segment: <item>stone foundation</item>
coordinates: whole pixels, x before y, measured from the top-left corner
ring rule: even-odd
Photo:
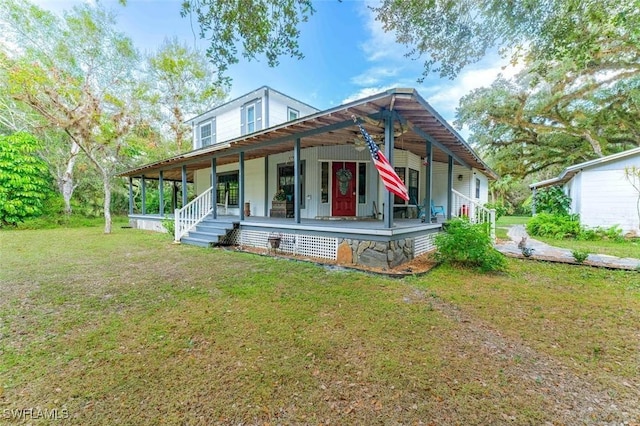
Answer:
[[[360,265],[378,268],[392,268],[409,261],[414,258],[414,238],[408,238],[387,242],[347,239],[340,239],[338,242],[338,250],[337,263],[344,265]]]

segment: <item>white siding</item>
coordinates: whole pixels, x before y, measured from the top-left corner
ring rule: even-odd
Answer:
[[[211,187],[211,171],[210,167],[205,169],[200,169],[194,172],[194,184],[196,196],[201,194],[205,191]]]
[[[473,169],[472,193],[472,199],[476,199],[475,194],[476,196],[475,180],[476,178],[480,180],[480,197],[476,200],[483,204],[487,203],[489,200],[489,181],[488,177],[478,170],[477,169]]]
[[[589,227],[608,227],[619,225],[625,233],[634,231],[638,232],[639,227],[636,203],[639,195],[624,176],[624,170],[595,170],[583,172],[582,181],[582,195],[579,213],[582,224]]]
[[[305,163],[305,207],[301,209],[301,218],[331,217],[331,203],[321,203],[321,162],[353,162],[367,165],[366,203],[358,203],[356,215],[360,217],[371,217],[374,212],[374,202],[378,212],[383,212],[384,187],[381,182],[379,175],[373,164],[368,150],[356,151],[352,145],[320,147],[301,150],[301,158]],[[267,193],[265,197],[265,160],[261,158],[245,162],[245,202],[250,202],[251,216],[268,216],[272,198],[276,192],[278,164],[293,162],[293,146],[291,151],[270,156],[268,160],[268,176]],[[462,166],[454,165],[454,189],[474,199],[475,187],[470,183],[478,175],[482,181],[481,192],[481,202],[487,202],[487,178],[478,171],[474,174]],[[419,171],[419,187],[420,201],[424,199],[426,168],[421,163],[421,158],[406,151],[396,150],[394,154],[394,162],[397,167],[408,167]],[[447,205],[447,164],[434,162],[433,167],[433,191],[432,198],[436,205]],[[199,195],[210,187],[210,167],[196,171],[194,175],[196,193]],[[222,173],[238,170],[238,163],[217,166],[217,172]],[[463,175],[463,181],[457,181],[457,175]],[[357,188],[359,176],[356,172],[356,188]],[[331,184],[329,190],[329,200],[331,200]]]
[[[633,166],[640,167],[640,154],[616,160],[594,165],[581,170],[568,182],[564,186],[565,193],[571,197],[571,212],[579,214],[582,225],[589,227],[611,227],[616,225],[620,226],[624,233],[634,232],[640,235],[640,226],[636,204],[639,195],[624,175],[624,168]]]
[[[299,118],[318,112],[319,111],[303,103],[282,95],[279,92],[269,91],[268,110],[269,117],[268,126],[270,127],[289,121],[288,114],[288,108],[291,108],[299,112]]]
[[[241,136],[241,121],[240,108],[221,113],[217,118],[217,142],[221,142],[230,140]]]
[[[281,124],[288,121],[288,106],[298,111],[300,117],[318,112],[318,110],[301,102],[274,91],[262,87],[220,107],[212,110],[197,118],[193,125],[193,149],[197,149],[202,147],[199,140],[199,126],[208,122],[215,116],[216,122],[216,135],[215,142],[218,143],[234,139],[242,136],[243,108],[246,104],[254,102],[259,111],[256,111],[256,129],[261,130]]]

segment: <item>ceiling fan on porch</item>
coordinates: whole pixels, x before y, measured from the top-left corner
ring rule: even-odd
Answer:
[[[358,151],[362,151],[367,147],[364,138],[360,132],[354,132],[353,138],[351,138],[354,148]],[[385,136],[384,133],[369,133],[372,139],[381,150],[384,145]],[[402,137],[409,129],[404,127],[400,124],[394,128],[394,138]],[[379,126],[380,122],[375,125]]]

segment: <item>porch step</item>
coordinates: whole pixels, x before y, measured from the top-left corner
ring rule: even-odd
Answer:
[[[219,243],[221,239],[234,229],[235,225],[233,221],[223,221],[215,220],[211,217],[207,217],[181,239],[181,243],[204,247],[210,247]]]

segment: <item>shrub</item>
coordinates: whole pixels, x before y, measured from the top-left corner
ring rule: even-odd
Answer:
[[[497,202],[495,203],[487,203],[483,206],[488,209],[494,209],[495,211],[495,218],[496,222],[500,217],[507,215],[509,212],[508,207],[504,205],[505,204],[501,202]]]
[[[574,258],[577,263],[582,263],[588,258],[589,254],[589,251],[577,249],[572,251],[572,254]]]
[[[36,154],[43,144],[33,136],[22,131],[9,136],[0,136],[0,227],[9,225],[14,226],[27,219],[34,218],[42,215],[46,200],[51,194],[51,177],[46,163]]]
[[[613,241],[620,242],[624,241],[624,237],[621,228],[617,225],[607,228],[602,227],[590,228],[582,228],[580,233],[577,237],[578,240],[590,241],[605,240],[609,240]]]
[[[533,236],[551,237],[554,238],[559,239],[575,237],[579,235],[581,231],[578,215],[571,215],[540,213],[529,220],[526,226],[528,233]]]
[[[550,188],[545,188],[538,191],[535,197],[536,212],[543,213],[548,213],[554,215],[568,215],[571,202],[571,198],[564,193],[562,187],[548,187]]]
[[[494,249],[486,224],[472,224],[466,219],[455,219],[448,222],[446,227],[446,231],[437,235],[435,242],[437,248],[436,255],[436,259],[441,262],[455,264],[459,264],[465,266],[475,267],[485,272],[492,271],[500,271],[506,269],[506,259],[501,253]]]
[[[166,229],[168,234],[173,238],[175,234],[175,219],[164,216],[166,217],[162,219],[162,226]]]

